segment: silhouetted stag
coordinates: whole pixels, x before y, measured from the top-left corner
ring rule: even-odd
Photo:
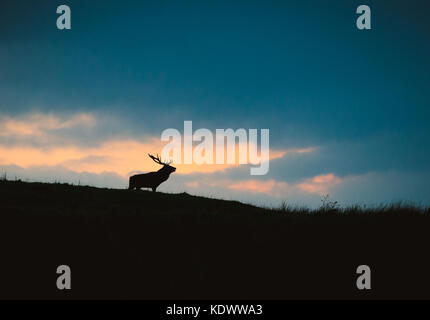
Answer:
[[[155,192],[158,186],[169,178],[170,174],[176,171],[176,168],[169,165],[171,162],[168,163],[162,162],[159,156],[155,157],[153,155],[147,154],[151,159],[158,164],[163,165],[161,169],[155,172],[150,172],[150,173],[134,175],[129,178],[129,189],[151,188]]]

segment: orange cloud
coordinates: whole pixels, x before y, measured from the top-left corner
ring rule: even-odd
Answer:
[[[332,187],[344,181],[332,173],[324,175],[320,175],[307,179],[302,182],[291,184],[285,182],[272,179],[266,180],[257,180],[253,179],[236,181],[228,179],[209,181],[195,181],[189,182],[185,185],[192,188],[198,188],[204,186],[219,187],[241,192],[250,192],[256,194],[266,194],[271,196],[280,198],[285,197],[292,193],[303,192],[321,194],[328,193],[331,187]]]
[[[269,195],[275,197],[281,197],[285,195],[294,188],[285,182],[277,181],[273,179],[265,180],[257,180],[253,179],[236,181],[229,179],[222,179],[224,180],[206,181],[201,181],[199,182],[195,181],[189,182],[185,185],[192,188],[198,188],[203,186],[218,187],[241,192],[250,192],[256,194],[260,193]]]
[[[297,185],[300,189],[309,193],[320,193],[318,194],[328,193],[329,189],[334,186],[342,182],[343,180],[332,173],[327,174],[315,176],[315,177],[307,179],[303,182]]]
[[[157,150],[161,150],[164,143],[154,138],[146,142],[142,143],[134,140],[118,140],[108,141],[95,148],[72,146],[45,148],[0,146],[0,152],[1,156],[0,163],[4,165],[16,165],[26,168],[34,166],[62,166],[70,170],[77,172],[88,172],[93,173],[114,172],[123,176],[127,176],[131,172],[136,170],[145,171],[152,171],[157,170],[161,167],[156,164],[148,157],[147,153],[157,153]],[[185,174],[198,172],[203,173],[210,173],[223,170],[239,165],[237,164],[207,164],[199,165],[194,163],[192,164],[171,164],[177,168],[177,173],[181,174]]]
[[[96,121],[93,115],[85,113],[79,113],[65,120],[51,114],[44,114],[36,113],[15,119],[10,117],[4,117],[0,119],[0,136],[43,136],[47,131],[71,128],[80,126],[91,127],[95,125]]]
[[[79,172],[88,172],[92,173],[113,172],[126,177],[130,171],[137,170],[148,171],[155,170],[159,167],[147,156],[147,152],[160,149],[162,143],[155,141],[151,141],[147,143],[141,143],[131,140],[123,140],[121,141],[109,141],[96,148],[90,148],[73,146],[65,147],[55,147],[47,149],[42,149],[30,147],[10,147],[0,146],[0,154],[2,154],[2,165],[16,165],[26,168],[34,166],[62,166],[72,171]]]
[[[174,164],[178,169],[177,173],[184,173],[184,174],[200,172],[201,173],[210,173],[218,171],[223,171],[226,169],[240,166],[239,158],[239,154],[241,147],[238,143],[232,148],[228,148],[227,145],[224,145],[224,159],[226,163],[227,157],[227,154],[231,153],[235,154],[235,163],[231,164],[225,163],[225,164],[215,164],[215,153],[214,155],[213,164],[206,164],[200,165],[195,163],[189,164]],[[260,161],[268,161],[283,158],[285,155],[297,153],[298,154],[312,152],[316,149],[312,147],[313,148],[305,148],[301,149],[295,148],[281,150],[271,149],[269,151],[269,158],[262,157]],[[195,148],[187,149],[182,148],[182,159],[184,159],[184,152],[193,152]],[[257,147],[249,142],[249,146],[246,147],[250,150]],[[219,152],[220,148],[214,148],[215,152]],[[253,167],[259,164],[252,163]]]
[[[0,118],[0,137],[18,137],[24,141],[36,137],[39,142],[43,142],[43,147],[27,146],[18,144],[12,145],[3,145],[0,141],[0,164],[7,165],[15,165],[25,168],[36,166],[61,166],[76,172],[87,172],[94,173],[113,172],[125,177],[131,172],[140,171],[154,171],[160,167],[147,157],[147,153],[160,153],[167,142],[162,142],[160,138],[152,137],[142,142],[132,139],[114,139],[106,141],[96,147],[78,146],[70,141],[69,145],[65,142],[62,146],[52,145],[53,137],[62,130],[81,127],[92,128],[99,124],[93,114],[81,113],[66,117],[61,117],[51,114],[36,113],[15,118],[7,117]],[[177,174],[202,173],[211,173],[239,166],[239,150],[246,150],[248,161],[250,151],[258,150],[257,146],[250,142],[246,145],[224,146],[224,154],[226,159],[227,154],[235,153],[235,162],[230,164],[173,164],[177,169]],[[262,162],[281,158],[288,154],[295,153],[299,154],[313,151],[314,148],[274,150],[269,150],[269,157],[261,157]],[[196,145],[187,150],[182,147],[182,160],[185,152],[194,152]],[[249,191],[261,189],[255,185],[248,185]],[[214,163],[216,153],[220,150],[214,147]],[[251,164],[255,166],[259,164]]]
[[[199,187],[199,183],[196,181],[193,181],[185,183],[185,185],[192,188],[196,188]]]
[[[253,180],[241,181],[231,184],[228,189],[231,189],[241,191],[249,191],[253,193],[263,193],[271,195],[277,196],[281,195],[282,191],[286,191],[288,186],[286,182],[279,182],[272,179],[265,181]]]

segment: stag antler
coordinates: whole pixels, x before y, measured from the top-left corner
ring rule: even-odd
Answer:
[[[154,155],[148,154],[148,155],[153,161],[161,165],[170,165],[172,161],[171,161],[167,163],[162,161],[159,156],[157,152],[157,157],[152,156]]]

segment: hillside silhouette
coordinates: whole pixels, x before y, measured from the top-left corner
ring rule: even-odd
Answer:
[[[100,298],[163,299],[276,299],[299,298],[430,298],[430,261],[428,255],[430,210],[410,206],[394,205],[371,209],[356,208],[338,209],[328,206],[314,211],[284,207],[279,209],[265,209],[237,202],[212,199],[183,194],[166,194],[158,192],[108,189],[62,184],[27,183],[16,181],[0,181],[0,246],[2,255],[0,278],[0,298],[73,298],[77,299]],[[370,265],[372,272],[372,290],[362,292],[356,288],[356,267],[363,264]],[[59,291],[56,287],[56,267],[62,264],[69,265],[72,271],[72,291]]]

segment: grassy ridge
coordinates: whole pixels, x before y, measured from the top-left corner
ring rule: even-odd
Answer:
[[[428,209],[396,205],[370,209],[355,208],[335,209],[329,206],[312,211],[290,209],[286,207],[275,210],[265,209],[232,201],[217,200],[183,194],[167,194],[144,191],[115,190],[58,184],[49,184],[0,181],[0,235],[2,258],[0,270],[0,298],[7,298],[178,298],[269,298],[273,299],[296,298],[430,298],[430,263],[428,255],[430,216]],[[66,292],[56,290],[56,266],[66,264],[72,268],[72,291]],[[356,289],[356,267],[362,264],[368,264],[372,270],[372,290],[364,292]]]

